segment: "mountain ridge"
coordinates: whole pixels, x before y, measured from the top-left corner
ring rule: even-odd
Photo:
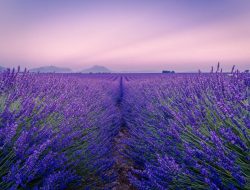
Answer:
[[[97,65],[95,65],[91,67],[83,70],[82,69],[81,73],[112,73],[112,71],[107,68],[108,67]]]
[[[7,69],[8,68],[6,68],[2,66],[0,66],[0,72],[2,72]]]
[[[34,72],[47,73],[70,73],[73,71],[69,68],[62,67],[50,66],[41,66],[43,67],[32,68],[34,69],[29,69],[30,72]]]

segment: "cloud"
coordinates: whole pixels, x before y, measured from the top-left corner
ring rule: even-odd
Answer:
[[[238,20],[238,19],[231,22],[218,22],[220,23],[206,25],[165,35],[159,36],[126,46],[108,51],[101,54],[97,54],[85,61],[92,62],[90,61],[96,62],[100,61],[123,62],[124,60],[127,62],[137,62],[142,64],[147,63],[152,64],[162,62],[197,62],[222,60],[226,62],[237,61],[250,61],[250,27],[246,24],[248,20]]]
[[[79,68],[87,65],[104,63],[116,69],[137,68],[159,69],[167,64],[175,69],[181,69],[191,67],[205,67],[212,62],[220,60],[231,65],[232,61],[243,67],[250,61],[249,19],[250,15],[247,11],[250,3],[229,0],[225,1],[205,1],[190,0],[188,5],[185,0],[175,1],[127,1],[123,3],[119,1],[109,1],[105,3],[96,3],[99,1],[92,1],[88,3],[75,3],[67,1],[60,2],[56,1],[33,1],[29,0],[19,1],[13,0],[11,1],[0,1],[0,60],[5,60],[7,64],[17,65],[25,63],[33,67],[44,64],[54,64],[60,66],[70,63],[72,67]],[[45,10],[48,5],[49,11]]]

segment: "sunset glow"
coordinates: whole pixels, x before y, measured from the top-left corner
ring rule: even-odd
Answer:
[[[182,0],[177,2],[173,0],[163,1],[158,0],[154,1],[118,1],[69,1],[45,0],[41,1],[35,0],[2,0],[0,4],[0,66],[13,67],[19,66],[30,68],[49,65],[69,67],[76,71],[96,64],[106,66],[115,71],[159,71],[163,69],[172,69],[178,71],[196,71],[200,69],[208,70],[213,65],[220,61],[225,69],[229,69],[234,65],[243,70],[250,67],[250,27],[249,23],[250,17],[250,2],[242,0],[203,1],[195,0],[186,1]]]

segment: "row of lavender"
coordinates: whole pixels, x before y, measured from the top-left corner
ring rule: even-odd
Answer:
[[[115,102],[119,95],[119,81],[116,76],[96,76],[53,74],[34,74],[8,71],[0,75],[0,189],[58,189],[70,188],[76,189],[84,187],[102,187],[113,183],[116,174],[112,170],[112,166],[114,162],[112,155],[112,148],[113,138],[119,129],[120,119]]]
[[[137,75],[127,76],[124,85],[124,114],[129,132],[129,136],[126,140],[127,148],[124,153],[133,164],[133,168],[129,174],[129,178],[132,184],[138,189],[250,189],[250,83],[249,75],[242,73],[234,72],[230,75],[216,72],[217,73],[203,74],[151,75]]]

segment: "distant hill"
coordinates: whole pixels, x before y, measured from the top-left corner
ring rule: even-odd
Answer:
[[[6,70],[6,68],[1,66],[0,67],[0,72],[4,72],[2,71]]]
[[[68,73],[72,72],[72,70],[68,68],[57,67],[53,66],[43,66],[45,67],[34,68],[29,70],[30,72],[34,72],[47,73]]]
[[[96,65],[92,67],[81,71],[81,73],[111,73],[112,71],[107,68],[103,66]]]

